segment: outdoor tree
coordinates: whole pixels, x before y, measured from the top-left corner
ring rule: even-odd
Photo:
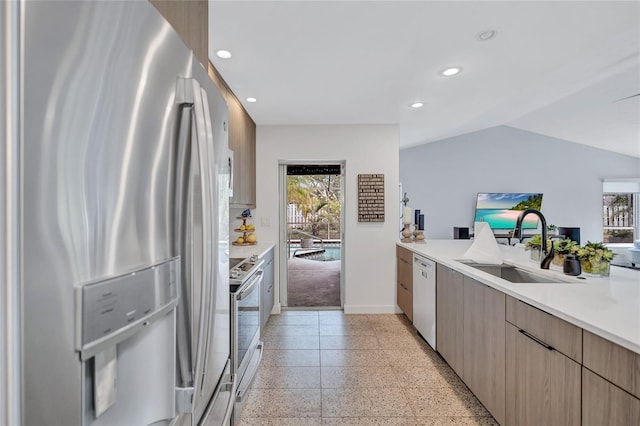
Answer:
[[[298,209],[302,214],[305,220],[305,231],[317,235],[326,233],[326,238],[330,238],[331,228],[336,229],[339,235],[340,217],[340,176],[336,175],[296,175],[298,176],[287,176],[287,189],[288,203],[296,205]]]

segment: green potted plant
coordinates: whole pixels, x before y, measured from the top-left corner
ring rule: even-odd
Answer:
[[[555,253],[554,258],[551,264],[562,267],[564,263],[565,255],[570,254],[578,247],[577,243],[570,239],[563,239],[553,241]]]
[[[531,237],[525,244],[525,250],[530,250],[530,256],[531,260],[536,261],[540,261],[541,259],[542,236],[537,234]],[[551,243],[551,240],[547,240],[547,246],[549,247]]]
[[[584,246],[580,247],[576,250],[576,254],[579,260],[580,260],[582,272],[593,275],[604,276],[608,276],[610,263],[610,262],[616,254],[606,247],[603,242],[598,242],[594,243],[589,241]]]
[[[552,235],[553,236],[558,235],[558,230],[557,226],[553,224],[549,224],[548,226],[547,224],[547,231],[548,235]]]

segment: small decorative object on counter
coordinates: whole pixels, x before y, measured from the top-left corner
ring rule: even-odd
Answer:
[[[247,220],[250,216],[246,217],[242,216],[236,218],[243,221],[239,228],[234,229],[235,232],[243,233],[236,240],[232,242],[232,245],[237,246],[242,246],[253,245],[257,244],[257,238],[255,234],[255,228],[253,224],[248,224]],[[245,212],[249,210],[247,209]]]
[[[570,239],[564,239],[560,240],[553,241],[554,246],[555,254],[551,264],[561,267],[565,266],[564,265],[565,256],[574,252],[578,247],[577,243]]]
[[[563,272],[568,275],[577,276],[581,274],[581,265],[579,260],[576,255],[568,254],[564,256],[563,268]]]
[[[554,236],[558,235],[559,232],[557,226],[553,224],[549,224],[547,227],[547,234],[550,236]]]
[[[410,226],[412,222],[412,213],[413,211],[411,207],[406,206],[406,201],[403,210],[402,221],[404,228],[402,231],[402,237],[401,242],[408,243],[414,242],[411,238],[412,233],[410,229]],[[405,198],[408,202],[408,200],[405,193]]]
[[[424,230],[424,214],[417,214],[415,218],[416,220],[414,227],[414,239],[416,243],[425,243]],[[420,213],[420,210],[416,210],[416,212]]]
[[[541,258],[542,239],[541,235],[537,234],[532,236],[530,240],[525,243],[525,250],[530,250],[530,259],[533,261],[539,262]],[[547,242],[549,246],[552,241],[548,240]]]
[[[616,254],[606,247],[603,242],[598,242],[594,243],[589,241],[583,246],[578,248],[576,253],[579,260],[580,260],[582,272],[594,276],[609,276],[610,262]]]

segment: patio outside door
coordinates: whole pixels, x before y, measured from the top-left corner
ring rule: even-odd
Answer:
[[[280,234],[281,260],[281,272],[280,302],[282,307],[302,309],[309,308],[341,308],[343,296],[343,275],[344,255],[343,204],[344,182],[343,174],[344,164],[340,162],[326,163],[285,163],[280,164],[281,187]]]

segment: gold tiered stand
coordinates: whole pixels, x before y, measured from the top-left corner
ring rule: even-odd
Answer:
[[[237,217],[236,219],[242,220],[242,224],[240,228],[234,229],[234,232],[242,233],[243,242],[239,243],[235,241],[232,242],[232,245],[237,246],[243,246],[256,245],[258,241],[251,242],[247,242],[247,237],[255,232],[255,229],[246,230],[247,225],[247,221],[248,217]]]

